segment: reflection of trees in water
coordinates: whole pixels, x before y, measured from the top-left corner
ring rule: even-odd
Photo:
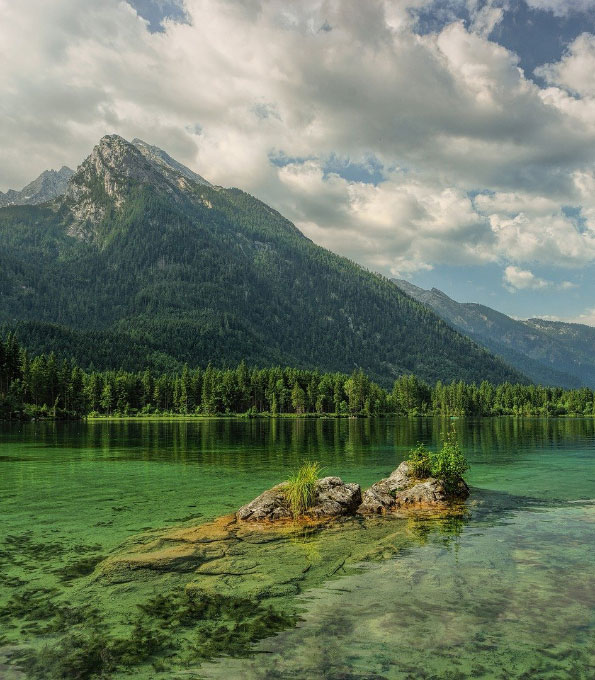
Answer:
[[[451,421],[443,418],[282,419],[245,419],[139,420],[94,421],[86,423],[39,422],[5,427],[5,432],[10,436],[11,427],[18,427],[19,436],[43,442],[45,446],[89,450],[100,456],[138,455],[142,459],[168,459],[249,469],[254,463],[261,467],[274,462],[276,466],[291,467],[308,458],[320,460],[327,466],[359,465],[376,462],[385,465],[387,454],[394,455],[395,466],[402,459],[410,448],[420,441],[431,447],[438,446]],[[456,419],[457,431],[462,446],[469,452],[481,455],[482,461],[503,460],[502,456],[514,458],[520,450],[527,451],[558,448],[568,442],[595,440],[595,420],[590,418],[543,419],[503,417],[478,419]]]

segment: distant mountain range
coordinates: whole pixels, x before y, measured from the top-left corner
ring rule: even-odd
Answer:
[[[68,182],[74,173],[70,168],[64,166],[59,170],[46,170],[34,180],[22,189],[18,191],[10,189],[5,193],[0,192],[0,207],[15,205],[33,205],[43,203],[62,195],[66,192]]]
[[[395,280],[396,285],[414,299],[428,307],[453,327],[476,341],[529,377],[536,383],[573,388],[583,386],[595,388],[595,328],[584,325],[551,321],[540,319],[516,320],[482,304],[456,302],[438,289],[424,290],[404,280]]]
[[[215,186],[159,149],[135,138],[131,143],[116,135],[104,136],[62,188],[55,187],[50,201],[31,205],[31,197],[12,198],[12,205],[0,209],[0,326],[15,328],[21,341],[33,351],[53,351],[75,359],[84,367],[171,370],[183,365],[232,365],[243,359],[255,365],[285,365],[348,372],[360,367],[379,382],[389,386],[397,375],[413,372],[425,380],[528,381],[524,375],[453,329],[428,308],[407,296],[389,280],[315,245],[278,212],[243,191]]]

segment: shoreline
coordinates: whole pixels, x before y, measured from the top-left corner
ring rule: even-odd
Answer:
[[[266,413],[246,414],[237,413],[223,414],[172,414],[101,415],[83,416],[76,418],[55,418],[49,417],[0,419],[0,423],[25,423],[44,422],[63,423],[137,421],[185,421],[230,420],[244,421],[253,420],[365,420],[399,418],[413,420],[433,419],[448,420],[494,420],[507,418],[521,420],[595,420],[595,414],[563,414],[559,415],[527,414],[463,415],[433,414],[402,414],[390,413],[377,415],[317,414],[278,414],[274,415]]]
[[[378,415],[308,414],[299,415],[291,414],[282,414],[272,415],[264,413],[247,416],[242,414],[216,414],[210,415],[196,414],[146,415],[98,416],[87,416],[80,419],[74,419],[77,423],[82,420],[95,422],[99,421],[132,420],[223,420],[227,419],[242,420],[363,420],[400,418],[416,420],[421,419],[431,419],[454,420],[464,419],[483,420],[490,420],[503,418],[556,420],[567,419],[595,419],[595,414],[586,415],[580,414],[546,415],[535,414],[521,415],[517,414],[473,415],[419,414],[414,415],[390,413]]]

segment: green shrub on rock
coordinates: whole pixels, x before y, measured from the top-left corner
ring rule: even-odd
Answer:
[[[442,448],[435,452],[431,452],[420,442],[410,453],[408,462],[414,477],[418,479],[424,479],[428,477],[433,477],[442,481],[447,491],[455,490],[469,467],[463,452],[458,443],[456,430],[453,426],[443,440]]]
[[[408,460],[409,466],[414,477],[418,479],[424,479],[431,476],[432,472],[432,463],[430,451],[422,443],[418,443],[416,447],[410,452],[410,456]]]
[[[443,482],[447,490],[454,490],[458,485],[464,474],[469,468],[467,461],[459,445],[455,428],[453,427],[446,436],[443,442],[442,448],[432,455],[432,475]]]

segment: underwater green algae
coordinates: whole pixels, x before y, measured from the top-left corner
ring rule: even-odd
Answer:
[[[329,421],[246,421],[36,424],[0,427],[2,528],[0,539],[0,676],[19,678],[100,677],[152,679],[206,677],[398,679],[407,678],[592,678],[593,671],[594,602],[593,507],[589,502],[595,495],[595,426],[592,420],[552,421],[529,420],[457,421],[457,429],[471,464],[472,495],[467,515],[394,521],[390,528],[362,527],[335,535],[308,529],[278,541],[236,546],[230,555],[189,571],[138,571],[130,578],[108,582],[101,578],[103,556],[110,559],[133,546],[143,546],[163,535],[164,527],[199,525],[231,511],[282,479],[305,459],[320,460],[327,473],[368,485],[392,471],[418,440],[435,449],[445,423],[429,420],[389,420]],[[202,593],[209,613],[200,621],[185,613],[188,593]],[[209,600],[224,592],[225,603]]]
[[[159,595],[140,604],[127,617],[125,633],[114,634],[111,627],[98,610],[74,609],[48,604],[40,613],[39,600],[33,597],[28,600],[32,606],[31,611],[49,622],[36,630],[46,636],[46,641],[40,645],[19,650],[14,656],[15,664],[30,677],[38,679],[59,678],[78,680],[110,676],[117,671],[128,672],[147,665],[155,672],[166,672],[173,667],[186,667],[216,656],[245,656],[250,654],[253,643],[278,631],[294,625],[296,618],[244,598],[224,597],[179,589],[165,595]],[[12,602],[10,607],[5,609],[4,619],[10,609],[12,614],[23,615],[22,603]]]

